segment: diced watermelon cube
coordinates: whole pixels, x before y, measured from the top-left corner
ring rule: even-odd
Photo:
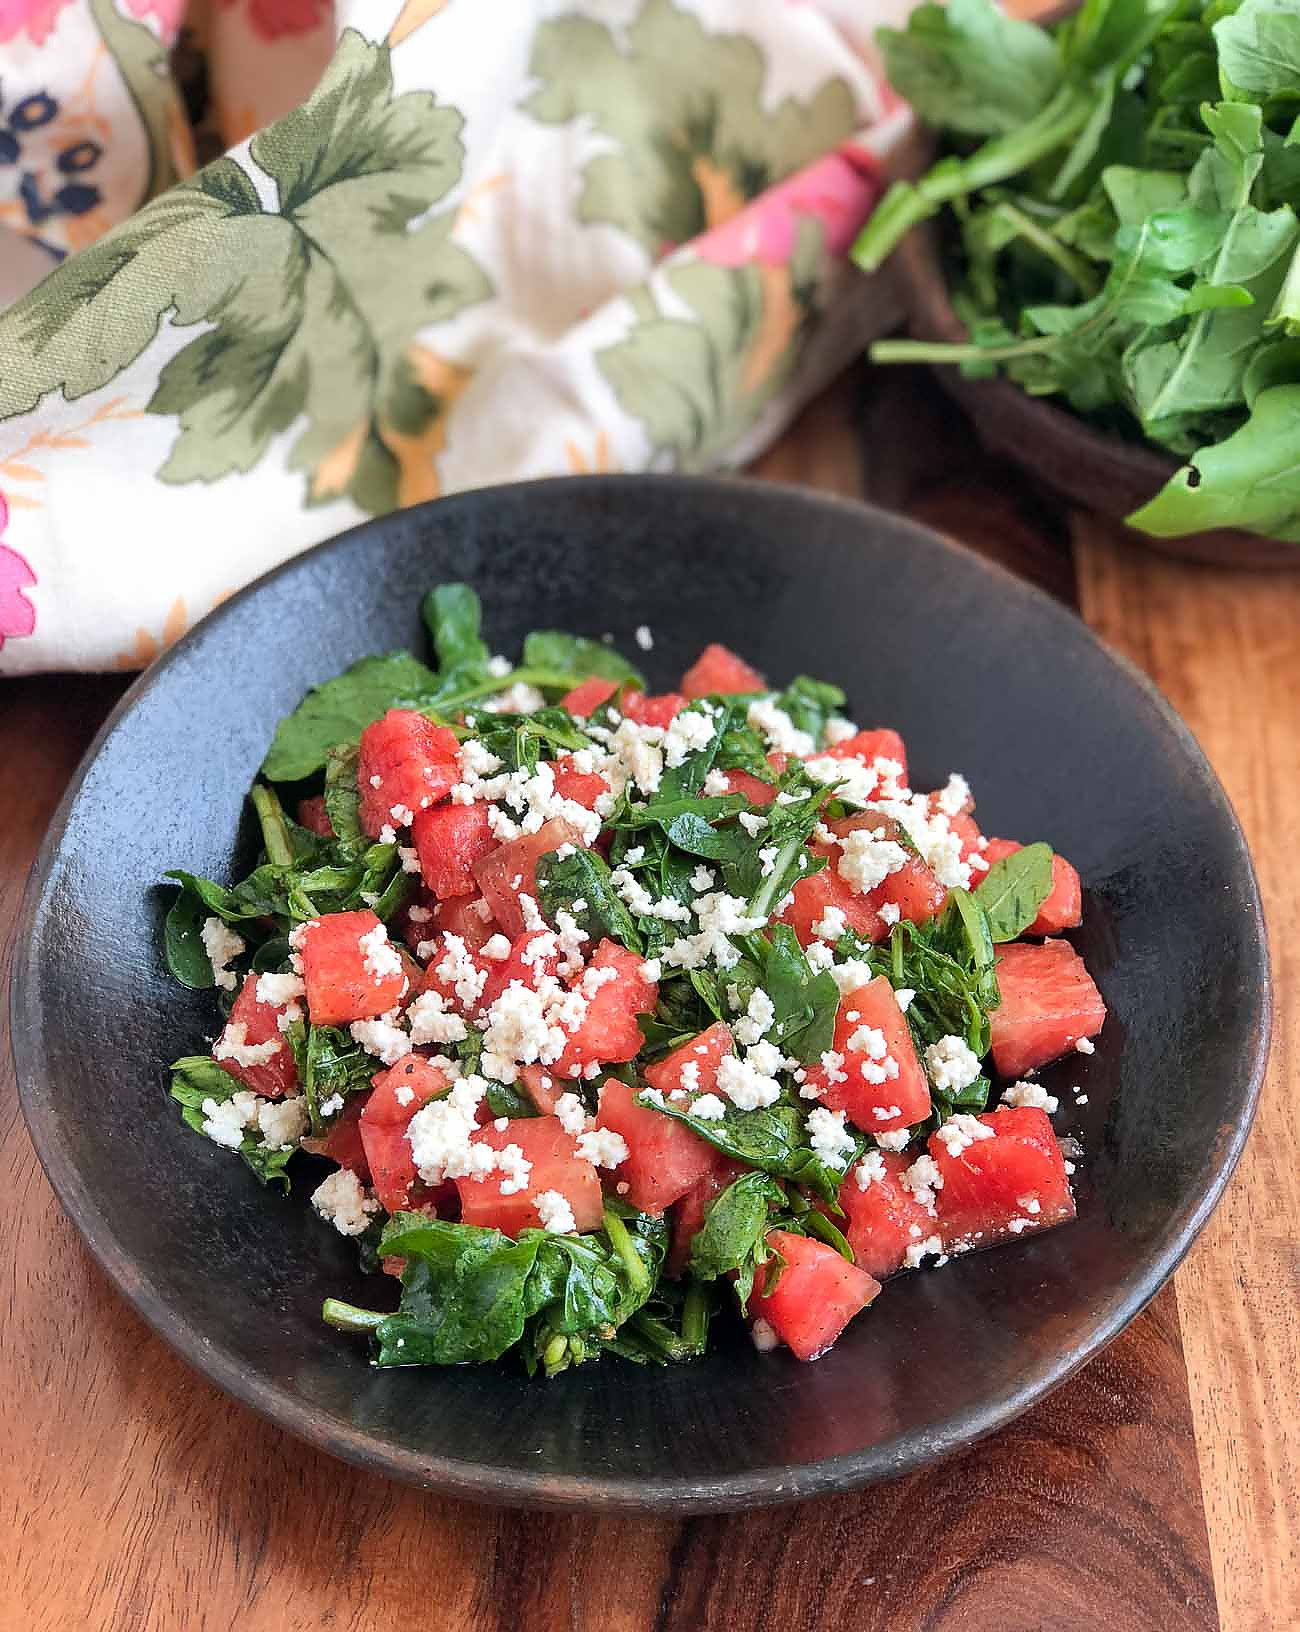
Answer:
[[[662,1060],[645,1068],[644,1075],[648,1084],[666,1095],[679,1090],[693,1094],[712,1093],[716,1086],[718,1069],[722,1059],[734,1053],[734,1039],[730,1028],[720,1020],[670,1053]]]
[[[629,688],[624,694],[618,706],[626,718],[639,725],[654,726],[666,729],[690,700],[688,696],[675,692],[650,696]]]
[[[513,940],[524,932],[526,925],[519,897],[524,894],[536,900],[537,887],[536,876],[539,859],[568,843],[582,848],[583,840],[576,828],[559,818],[552,818],[534,832],[505,843],[473,864],[473,872],[483,896],[502,930]]]
[[[743,793],[752,806],[763,807],[772,803],[777,791],[776,787],[747,772],[740,770],[730,770],[724,773],[726,780],[726,792],[730,794]]]
[[[795,884],[790,901],[780,915],[781,921],[791,924],[801,945],[807,948],[817,937],[816,927],[823,922],[827,907],[838,908],[844,915],[845,927],[874,942],[883,938],[888,931],[871,896],[860,894],[842,878],[832,863],[836,852],[814,843],[810,848],[812,855],[829,858],[828,866]]]
[[[858,1164],[848,1172],[838,1194],[846,1219],[836,1221],[848,1240],[858,1266],[879,1280],[901,1269],[908,1247],[934,1234],[934,1218],[901,1181],[912,1159],[900,1153],[878,1152],[878,1157],[884,1164],[885,1176],[873,1178],[865,1190],[857,1184]]]
[[[979,1139],[952,1153],[939,1132],[931,1136],[927,1145],[944,1181],[935,1198],[940,1236],[947,1250],[988,1245],[1068,1221],[1075,1216],[1075,1204],[1056,1137],[1045,1112],[1033,1107],[1004,1107],[975,1119],[992,1130],[995,1137]]]
[[[1063,856],[1054,853],[1052,867],[1052,889],[1042,904],[1036,918],[1025,933],[1038,936],[1052,935],[1080,925],[1082,921],[1081,881],[1077,870]],[[983,854],[989,866],[1024,848],[1020,842],[991,837]]]
[[[344,1026],[352,1021],[376,1017],[395,1007],[405,994],[408,982],[401,960],[376,915],[368,910],[326,915],[302,925],[295,935],[299,939],[309,1016],[315,1026]]]
[[[554,933],[544,930],[527,932],[513,943],[507,956],[499,961],[485,960],[488,973],[477,1007],[485,1011],[514,983],[534,991],[538,989],[543,976],[554,976],[561,960]]]
[[[621,1134],[630,1154],[617,1170],[618,1181],[629,1185],[623,1199],[640,1211],[658,1217],[715,1167],[717,1154],[712,1146],[683,1124],[651,1107],[637,1105],[631,1087],[611,1076],[601,1086],[596,1125]]]
[[[681,691],[689,698],[718,694],[740,694],[766,691],[766,683],[762,675],[723,645],[711,642],[684,675],[681,684]]]
[[[817,757],[854,759],[871,766],[878,757],[893,760],[901,766],[901,782],[907,783],[907,756],[904,742],[898,732],[888,728],[859,731],[855,736],[818,751]]]
[[[828,1351],[852,1318],[871,1303],[881,1290],[878,1282],[864,1270],[848,1262],[833,1248],[822,1241],[775,1229],[767,1234],[767,1243],[785,1260],[769,1294],[760,1289],[773,1281],[773,1272],[769,1266],[761,1266],[755,1279],[755,1290],[748,1306],[752,1317],[762,1318],[802,1361],[813,1361]]]
[[[296,1092],[299,1079],[293,1052],[279,1028],[278,1021],[285,1007],[260,1002],[256,994],[258,975],[251,972],[245,979],[236,998],[216,1049],[230,1048],[236,1051],[276,1043],[276,1048],[264,1062],[242,1065],[236,1056],[229,1055],[216,1060],[225,1071],[254,1093],[267,1098],[278,1098]]]
[[[445,803],[417,812],[411,829],[423,879],[435,896],[442,900],[476,893],[473,865],[497,849],[499,843],[490,826],[488,804],[481,802],[468,805]]]
[[[360,1120],[370,1096],[371,1090],[349,1094],[342,1110],[335,1119],[324,1136],[317,1139],[309,1136],[303,1138],[303,1148],[314,1154],[321,1155],[356,1174],[363,1184],[370,1183],[370,1171],[360,1130]]]
[[[1105,1004],[1081,957],[1067,941],[1050,939],[1038,944],[1017,942],[1000,949],[996,968],[1002,1002],[990,1018],[993,1062],[999,1074],[1014,1079],[1053,1060],[1072,1049],[1080,1038],[1093,1038],[1102,1028],[1106,1013]]]
[[[653,1011],[657,998],[657,985],[643,976],[644,959],[610,939],[602,940],[577,988],[586,998],[586,1013],[552,1068],[552,1074],[563,1082],[579,1076],[588,1065],[622,1063],[633,1060],[642,1048],[642,1036],[636,1015]],[[607,970],[614,971],[613,978],[602,978]]]
[[[664,1271],[671,1277],[680,1277],[688,1267],[693,1239],[703,1225],[712,1202],[739,1177],[749,1170],[745,1165],[713,1150],[714,1164],[672,1207],[672,1236]]]
[[[553,1115],[558,1101],[568,1085],[562,1083],[554,1077],[549,1067],[538,1064],[530,1064],[519,1067],[519,1079],[529,1098],[540,1115]]]
[[[384,827],[410,825],[393,811],[415,813],[444,798],[461,778],[458,743],[453,733],[412,710],[392,709],[363,730],[358,762],[359,820],[364,833],[376,839]]]
[[[334,837],[334,831],[326,810],[323,796],[319,795],[314,797],[301,800],[298,805],[297,818],[299,825],[323,837]]]
[[[422,1056],[412,1053],[397,1061],[392,1067],[373,1076],[373,1089],[360,1113],[358,1129],[376,1196],[387,1211],[393,1213],[409,1205],[417,1172],[407,1130],[412,1117],[424,1104],[446,1091],[450,1085],[444,1073]]]
[[[611,791],[609,782],[596,772],[582,772],[577,769],[572,755],[563,755],[551,764],[555,792],[558,797],[570,800],[588,810],[594,810],[598,799]]]
[[[805,1087],[815,1090],[820,1102],[834,1110],[844,1110],[855,1125],[871,1135],[916,1125],[929,1115],[931,1104],[927,1079],[916,1054],[906,1019],[899,1007],[890,982],[882,976],[839,999],[832,1052],[842,1059],[830,1069],[824,1062],[808,1068]]]
[[[442,903],[434,910],[433,927],[440,933],[458,935],[471,951],[476,951],[498,932],[499,928],[488,904],[480,893],[470,897],[457,897]]]
[[[948,893],[939,882],[933,870],[903,842],[903,848],[909,852],[901,868],[890,874],[864,897],[868,906],[876,915],[881,925],[880,932],[870,938],[881,939],[888,928],[880,911],[887,903],[897,907],[902,918],[918,924],[926,922],[941,909]],[[831,823],[831,831],[841,839],[858,830],[865,830],[886,840],[905,841],[900,825],[892,818],[873,812],[864,812]]]
[[[499,1151],[515,1144],[531,1165],[525,1188],[504,1195],[501,1188],[505,1175],[496,1171],[483,1178],[459,1178],[454,1181],[460,1197],[462,1222],[500,1230],[514,1238],[525,1228],[544,1228],[536,1198],[546,1191],[556,1192],[567,1201],[573,1213],[577,1233],[599,1229],[603,1219],[603,1195],[596,1167],[579,1154],[576,1141],[553,1116],[513,1119],[503,1131],[490,1124],[473,1135],[473,1140]]]
[[[619,688],[617,682],[592,675],[562,697],[559,705],[573,715],[579,717],[588,717],[612,698]]]

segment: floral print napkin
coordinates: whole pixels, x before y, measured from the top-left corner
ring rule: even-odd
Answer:
[[[576,472],[706,470],[744,461],[894,312],[885,291],[847,268],[844,254],[911,135],[911,117],[883,83],[870,35],[907,9],[896,0],[340,0],[215,0],[176,45],[184,0],[0,0],[0,672],[141,666],[235,588],[308,545],[386,509],[501,480]]]

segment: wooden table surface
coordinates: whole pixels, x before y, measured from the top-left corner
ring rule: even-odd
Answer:
[[[1028,1632],[1289,1632],[1300,1624],[1300,1138],[1291,1094],[1300,1043],[1300,916],[1293,879],[1300,850],[1300,577],[1183,567],[1121,542],[1081,516],[1071,517],[973,448],[969,432],[926,377],[904,372],[885,379],[852,374],[810,407],[756,473],[877,499],[955,535],[1074,603],[1091,626],[1152,674],[1203,743],[1252,840],[1270,922],[1278,1003],[1272,1062],[1254,1135],[1225,1201],[1171,1286],[1090,1367],[1006,1431],[941,1466],[863,1493],[736,1517],[618,1520],[499,1512],[442,1501],[331,1461],[227,1400],[188,1370],[115,1295],[62,1215],[38,1167],[18,1111],[7,1039],[0,1037],[4,1323],[0,1343],[0,1535],[4,1542],[0,1628],[37,1632],[164,1632],[425,1629],[429,1632],[701,1632],[705,1629]],[[25,877],[46,822],[81,752],[123,685],[113,678],[0,681],[0,939],[7,948]]]

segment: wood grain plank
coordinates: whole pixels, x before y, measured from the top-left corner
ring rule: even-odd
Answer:
[[[1223,1625],[1228,1632],[1291,1632],[1300,1622],[1300,1169],[1300,1133],[1294,1087],[1300,1067],[1300,911],[1295,882],[1300,835],[1300,575],[1243,573],[1180,565],[1124,542],[1099,524],[1080,521],[1076,533],[1082,609],[1092,627],[1151,674],[1194,731],[1222,780],[1252,845],[1270,931],[1276,1011],[1272,1059],[1252,1137],[1228,1194],[1176,1280]]]
[[[438,1632],[695,1632],[713,1628],[811,1631],[851,1624],[867,1632],[1076,1632],[1214,1632],[1216,1616],[1176,1304],[1168,1290],[1100,1359],[1010,1429],[944,1465],[889,1486],[793,1508],[682,1522],[500,1513],[431,1498],[330,1461],[228,1401],[187,1370],[112,1292],[60,1212],[39,1170],[17,1113],[8,1051],[0,1034],[1,1227],[8,1242],[0,1397],[0,1534],[13,1538],[0,1588],[0,1627],[56,1632],[75,1626],[106,1632],[316,1632],[424,1625]],[[6,939],[26,866],[57,795],[116,684],[59,679],[8,687],[0,713],[0,757],[17,792],[0,834],[0,935]],[[762,465],[763,474],[856,494],[863,484],[857,427],[863,381],[851,377],[818,402]],[[1057,536],[1034,527],[1034,496],[1014,493],[995,471],[966,506],[950,495],[950,527],[1070,595]],[[908,480],[899,501],[921,506],[967,453],[964,434],[940,413],[923,460],[907,463],[908,437],[868,445],[869,481]],[[924,413],[924,384],[900,411]],[[1019,516],[1024,536],[1007,546]]]

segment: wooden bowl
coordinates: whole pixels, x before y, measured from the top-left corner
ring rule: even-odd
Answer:
[[[969,380],[954,366],[934,365],[934,372],[945,391],[965,409],[982,444],[989,452],[1013,461],[1067,499],[1117,524],[1149,500],[1180,467],[1177,459],[1149,444],[1127,441],[1096,430],[1053,399],[1032,396],[1008,379]],[[964,343],[969,335],[952,306],[931,232],[918,228],[899,245],[893,264],[909,316],[909,331],[916,339]],[[1300,566],[1300,547],[1241,530],[1220,529],[1165,539],[1126,527],[1127,536],[1149,549],[1188,561],[1252,569]]]

